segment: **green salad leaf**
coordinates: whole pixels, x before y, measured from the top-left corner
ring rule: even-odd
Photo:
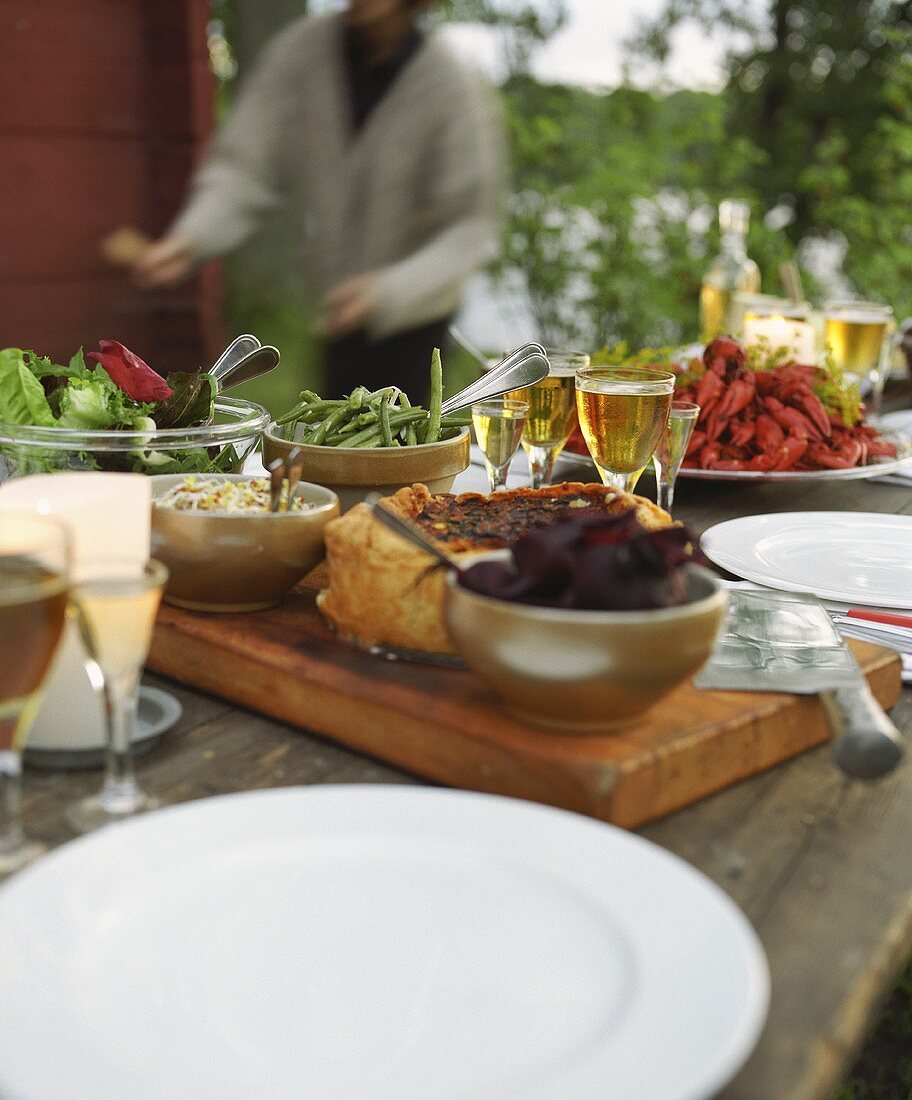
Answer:
[[[215,398],[217,393],[216,381],[211,374],[199,372],[171,372],[166,379],[173,392],[173,396],[158,404],[155,411],[155,420],[160,429],[182,428],[207,423],[212,419]]]
[[[40,381],[31,368],[26,358],[29,353],[17,348],[7,348],[0,351],[0,422],[23,425],[52,426],[57,422]]]
[[[56,422],[58,427],[83,430],[133,429],[148,430],[148,416],[152,406],[139,404],[127,396],[117,387],[103,368],[97,367],[84,377],[71,377],[66,386],[59,391],[59,417]]]

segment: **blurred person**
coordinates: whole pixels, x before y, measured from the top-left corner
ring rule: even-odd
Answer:
[[[496,238],[503,181],[502,135],[492,93],[475,73],[465,67],[436,35],[423,35],[416,19],[434,0],[350,0],[342,13],[299,19],[269,43],[243,86],[201,169],[195,174],[188,203],[162,239],[148,247],[133,267],[138,283],[151,289],[184,280],[202,260],[234,250],[281,200],[292,202],[303,219],[305,273],[320,301],[320,328],[325,338],[326,394],[339,397],[359,386],[399,385],[417,401],[427,399],[431,349],[441,346],[465,281],[486,259]]]

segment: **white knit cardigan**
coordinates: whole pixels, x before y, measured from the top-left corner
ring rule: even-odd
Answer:
[[[462,283],[486,258],[495,241],[503,182],[503,136],[491,91],[433,34],[420,45],[359,131],[353,130],[341,38],[344,29],[339,14],[295,21],[271,42],[246,80],[203,165],[194,178],[189,202],[170,230],[185,236],[201,258],[228,252],[246,238],[266,212],[285,199],[297,206],[304,228],[304,264],[314,290],[322,295],[348,277],[368,271],[376,273],[376,306],[367,326],[375,338],[443,317],[456,308]]]

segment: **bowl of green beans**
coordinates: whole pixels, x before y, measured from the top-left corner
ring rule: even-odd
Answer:
[[[386,496],[409,484],[424,483],[431,492],[449,492],[457,475],[469,466],[470,452],[469,413],[441,416],[442,389],[439,359],[436,355],[431,370],[431,395],[427,409],[412,405],[405,393],[394,386],[373,390],[358,386],[349,396],[336,400],[324,400],[311,390],[302,391],[299,403],[268,426],[263,439],[264,462],[267,466],[277,458],[285,459],[293,447],[300,448],[303,461],[302,479],[328,487],[338,494],[343,512],[375,491]]]

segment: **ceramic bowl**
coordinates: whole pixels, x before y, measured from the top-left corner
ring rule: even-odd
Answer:
[[[184,475],[153,476],[152,556],[164,563],[171,572],[164,597],[165,602],[190,609],[211,612],[247,612],[275,606],[293,586],[322,561],[325,553],[324,530],[326,524],[340,513],[337,495],[323,486],[300,482],[294,493],[314,506],[302,512],[238,514],[182,511],[156,507],[155,500],[186,479]],[[205,475],[207,480],[249,481],[244,475]]]
[[[310,446],[284,440],[278,435],[274,425],[270,425],[263,437],[263,460],[266,467],[276,458],[285,458],[293,446],[300,446],[304,461],[302,477],[331,489],[339,496],[341,509],[344,512],[375,492],[387,497],[408,484],[423,483],[433,493],[449,492],[458,474],[468,467],[470,459],[470,430],[466,427],[451,439],[431,444],[385,448],[357,448]]]
[[[463,588],[452,573],[446,581],[445,621],[453,644],[464,661],[496,691],[509,711],[524,721],[567,733],[595,733],[633,722],[672,689],[695,673],[710,656],[727,608],[728,595],[711,572],[696,566],[687,566],[691,603],[669,608],[640,611],[583,611],[531,606],[488,597]]]

